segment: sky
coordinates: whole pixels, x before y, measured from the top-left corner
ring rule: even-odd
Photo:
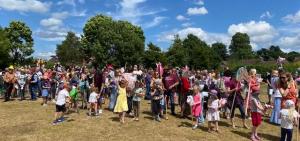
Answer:
[[[33,33],[34,43],[34,52],[33,56],[40,58],[47,58],[55,53],[56,45],[61,43],[64,39],[68,31],[75,32],[77,36],[81,36],[84,25],[90,18],[98,14],[102,14],[113,17],[116,20],[127,20],[134,24],[142,27],[146,40],[146,44],[152,42],[165,51],[170,47],[176,33],[183,39],[190,33],[195,35],[209,44],[220,42],[229,45],[231,40],[231,36],[238,32],[246,33],[250,36],[252,48],[256,50],[263,48],[267,48],[271,45],[279,45],[284,52],[295,51],[300,52],[300,0],[51,0],[0,0],[0,27],[7,27],[12,20],[19,20],[25,22],[31,29]]]

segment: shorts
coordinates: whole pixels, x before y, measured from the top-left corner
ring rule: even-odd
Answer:
[[[257,127],[261,124],[262,120],[262,115],[260,113],[256,112],[251,112],[252,124],[254,127]]]
[[[42,89],[42,97],[48,97],[49,93],[47,89]]]
[[[65,104],[63,105],[56,105],[56,112],[65,112],[66,110]]]

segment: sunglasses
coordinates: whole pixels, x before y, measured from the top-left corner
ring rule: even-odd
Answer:
[[[280,77],[280,79],[285,79],[287,77]]]

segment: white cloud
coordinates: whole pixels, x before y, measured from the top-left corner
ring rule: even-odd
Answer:
[[[76,4],[75,0],[63,0],[58,2],[57,1],[57,5],[62,5],[66,4],[67,5],[76,6]]]
[[[84,4],[85,2],[85,0],[78,0],[79,3]]]
[[[65,31],[57,31],[43,30],[39,30],[34,33],[34,34],[41,39],[47,41],[60,41],[64,40],[66,35],[67,35],[67,32]]]
[[[203,0],[199,0],[194,3],[197,5],[204,5],[204,1]]]
[[[260,17],[260,19],[270,19],[274,16],[268,11],[264,12]]]
[[[289,14],[282,18],[283,21],[287,23],[294,23],[292,24],[300,23],[300,9],[297,13],[293,14]]]
[[[298,35],[294,36],[286,36],[279,38],[278,44],[283,47],[287,49],[295,49],[293,50],[298,49],[296,50],[300,51],[300,32]]]
[[[187,22],[185,23],[183,23],[182,26],[185,27],[189,27],[193,25],[193,23]]]
[[[187,18],[182,15],[177,15],[176,18],[178,21],[182,21],[189,20],[189,18]]]
[[[213,33],[207,32],[201,29],[202,28],[192,27],[188,27],[180,30],[175,29],[171,31],[163,33],[162,34],[158,36],[158,41],[161,42],[169,42],[173,40],[174,40],[174,35],[178,34],[181,39],[182,39],[186,38],[188,34],[192,34],[196,36],[202,40],[210,44],[217,42],[221,42],[227,45],[229,45],[230,41],[230,37],[226,34],[218,33]]]
[[[56,12],[51,14],[51,18],[52,17],[56,19],[65,19],[70,15],[69,12],[65,11],[61,12]]]
[[[189,15],[204,15],[208,13],[207,9],[204,7],[198,7],[200,8],[195,7],[193,8],[188,8],[187,13]]]
[[[264,43],[272,41],[272,40],[277,34],[277,33],[273,26],[268,23],[264,21],[254,22],[256,21],[252,21],[245,23],[233,24],[229,26],[228,31],[229,35],[233,36],[236,32],[247,33],[250,37],[251,41],[255,42],[256,43]]]
[[[165,17],[157,16],[159,17],[156,17],[153,19],[154,20],[144,25],[145,29],[146,28],[154,27],[158,25],[165,19],[167,18]]]
[[[6,10],[14,11],[27,12],[34,12],[43,13],[49,11],[51,4],[51,2],[42,2],[38,0],[0,0],[0,8],[2,8]]]
[[[53,56],[57,54],[53,52],[38,52],[40,53],[36,53],[35,56],[36,58],[47,59],[47,60],[51,58],[51,56]]]
[[[41,25],[45,27],[53,27],[56,26],[54,27],[62,25],[63,23],[61,19],[51,18],[47,18],[49,19],[42,19],[40,22]]]

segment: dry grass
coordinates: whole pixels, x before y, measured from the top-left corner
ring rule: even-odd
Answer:
[[[126,118],[126,123],[122,125],[118,122],[118,115],[117,115],[105,110],[103,114],[98,118],[85,116],[86,110],[81,110],[79,114],[73,113],[67,116],[67,121],[61,124],[54,126],[51,123],[53,119],[53,114],[55,107],[52,103],[46,107],[42,107],[40,104],[41,101],[34,102],[28,101],[24,101],[20,102],[16,100],[8,103],[0,102],[0,140],[4,141],[9,140],[62,140],[66,141],[73,140],[113,140],[111,141],[118,140],[161,141],[183,141],[187,140],[192,141],[206,140],[223,141],[238,141],[249,140],[251,130],[239,127],[235,129],[230,128],[230,122],[224,118],[220,123],[220,134],[207,132],[207,123],[196,130],[191,130],[192,122],[188,119],[180,119],[175,117],[169,116],[169,120],[164,120],[160,123],[153,121],[153,120],[149,112],[150,106],[147,101],[142,101],[142,108],[139,122],[133,122],[130,118]],[[260,135],[263,140],[270,140],[275,141],[279,140],[280,132],[280,127],[269,124],[264,117],[264,121],[260,127]],[[266,99],[266,94],[264,91],[260,96],[262,99]],[[237,118],[237,125],[242,125],[241,120]],[[248,125],[251,126],[251,121],[248,121]],[[296,137],[296,132],[294,132],[294,140]]]

